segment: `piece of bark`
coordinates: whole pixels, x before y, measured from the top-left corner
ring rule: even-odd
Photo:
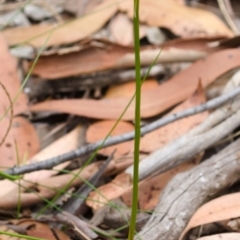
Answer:
[[[177,240],[193,214],[200,206],[222,190],[230,186],[234,183],[240,180],[240,164],[239,160],[240,152],[240,139],[239,139],[206,161],[187,172],[179,174],[171,180],[163,192],[158,205],[150,219],[144,227],[142,231],[139,232],[135,239],[145,239],[158,240],[162,239],[171,240]]]
[[[131,213],[131,209],[126,206],[120,199],[115,199],[111,201],[111,204],[105,206],[96,211],[95,216],[91,219],[90,223],[91,223],[96,226],[102,224],[102,223],[106,225],[111,228],[115,229],[120,228],[126,226],[121,231],[125,233],[127,233],[129,229],[129,224]],[[150,215],[144,212],[140,212],[137,214],[136,227],[136,231],[140,231],[147,221],[149,219]]]

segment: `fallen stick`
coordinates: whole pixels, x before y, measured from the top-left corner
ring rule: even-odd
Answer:
[[[172,179],[164,190],[157,207],[149,220],[142,230],[136,235],[135,239],[167,240],[177,240],[193,214],[200,206],[222,190],[230,186],[234,183],[240,180],[240,164],[239,160],[240,146],[240,139],[231,144],[220,152],[189,171],[179,174]]]
[[[4,172],[11,175],[18,175],[40,170],[46,169],[50,169],[55,166],[61,163],[68,161],[77,157],[83,156],[96,150],[102,145],[102,148],[114,145],[126,141],[134,139],[134,131],[128,133],[113,137],[109,137],[103,145],[103,139],[95,143],[84,146],[78,149],[62,155],[45,160],[45,161],[33,163],[26,165],[18,167],[14,167],[9,169]],[[213,109],[222,105],[233,99],[240,94],[240,87],[239,87],[226,94],[211,100],[207,102],[196,107],[185,110],[162,118],[156,121],[141,128],[141,136],[156,129],[166,125],[179,119],[194,115],[201,112],[208,110]],[[230,107],[231,114],[233,111]],[[225,111],[228,111],[229,106]]]

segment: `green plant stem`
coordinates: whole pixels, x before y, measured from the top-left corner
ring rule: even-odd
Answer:
[[[136,222],[137,213],[138,205],[138,191],[139,159],[139,152],[141,132],[140,131],[140,115],[141,93],[141,76],[140,71],[141,67],[140,56],[140,52],[139,29],[139,0],[134,0],[134,16],[133,20],[134,24],[134,41],[135,63],[136,86],[135,111],[135,127],[134,150],[134,169],[133,180],[132,203],[132,210],[131,215],[129,232],[128,236],[128,240],[133,240],[134,238]]]

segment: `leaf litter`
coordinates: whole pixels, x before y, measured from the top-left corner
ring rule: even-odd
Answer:
[[[19,7],[23,8],[22,14],[25,22],[4,23],[0,38],[1,58],[1,103],[1,125],[0,138],[3,142],[0,148],[2,169],[29,164],[33,166],[45,160],[75,151],[88,144],[92,144],[105,138],[135,93],[134,61],[133,36],[133,7],[131,1],[105,0],[99,1],[60,1],[32,1],[31,4],[21,5],[7,1],[2,2],[0,14],[14,14]],[[221,95],[225,84],[229,83],[232,72],[239,69],[240,55],[236,29],[221,6],[218,11],[222,14],[221,18],[212,11],[209,2],[202,8],[194,7],[192,1],[168,1],[140,0],[140,33],[142,69],[149,68],[160,51],[160,55],[156,62],[157,71],[153,71],[142,86],[141,116],[143,127],[162,117],[174,115],[181,111],[204,103],[213,97]],[[80,237],[84,239],[102,239],[106,236],[126,238],[127,231],[113,232],[119,227],[123,227],[130,215],[128,211],[131,205],[132,177],[127,170],[133,163],[133,140],[104,148],[100,148],[91,163],[86,164],[89,155],[74,159],[56,166],[52,169],[35,170],[22,176],[18,183],[7,179],[1,180],[0,207],[13,213],[20,206],[19,219],[8,219],[8,224],[2,223],[5,232],[15,232],[43,239],[75,239]],[[209,201],[199,208],[191,219],[184,219],[180,236],[172,232],[171,239],[187,239],[189,234],[196,239],[237,239],[238,199],[238,183],[233,188],[234,193],[228,194],[229,188],[217,198],[209,193]],[[238,131],[228,133],[234,135],[231,141],[225,139],[178,166],[169,166],[160,171],[156,168],[155,173],[139,182],[139,211],[149,211],[154,215],[159,207],[159,199],[163,200],[167,198],[164,193],[170,182],[204,162],[238,138]],[[171,123],[142,136],[139,154],[141,161],[159,150],[177,143],[178,139],[195,131],[197,125],[207,125],[212,116],[212,112],[206,111]],[[64,202],[74,197],[84,183],[90,193],[81,212],[75,215],[61,210]],[[132,103],[110,136],[117,136],[134,130],[134,104]],[[104,162],[116,149],[114,156],[105,170],[103,175],[94,186],[85,184],[99,171]],[[138,215],[139,224],[138,229],[140,236],[152,221],[144,212]],[[218,222],[223,228],[209,228],[202,236],[190,229]],[[56,206],[48,209],[47,213],[41,217],[37,216],[42,206],[46,206],[47,200],[54,199]],[[149,228],[154,239],[155,231],[166,227],[160,222],[155,224],[156,228]],[[26,86],[20,86],[29,71],[33,71]],[[230,6],[224,5],[227,11],[236,23],[236,18]],[[97,225],[91,225],[91,217],[100,217]],[[108,214],[122,208],[123,214]],[[38,52],[39,58],[35,65],[34,57]],[[48,141],[44,140],[44,135],[50,135]],[[64,200],[57,200],[62,193]],[[205,134],[212,129],[205,128]],[[184,202],[187,209],[190,202]],[[142,215],[148,218],[142,221]],[[39,52],[44,44],[44,50]]]

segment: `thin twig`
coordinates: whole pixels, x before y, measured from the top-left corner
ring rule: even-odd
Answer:
[[[224,104],[233,99],[240,94],[240,86],[230,92],[209,101],[205,103],[189,109],[164,117],[145,126],[141,127],[141,135],[146,134],[161,127],[178,120],[186,117],[191,116],[204,111],[216,108]],[[7,170],[4,172],[10,175],[19,175],[35,171],[46,169],[50,169],[53,167],[62,163],[90,153],[96,150],[102,144],[102,140],[98,141],[98,142],[84,146],[78,149],[43,161],[30,164],[18,167],[14,167]],[[117,136],[108,138],[105,143],[102,147],[103,148],[117,144],[123,142],[131,140],[134,138],[134,131],[127,133]]]
[[[0,146],[2,146],[2,145],[6,139],[11,128],[13,119],[13,104],[9,93],[3,84],[0,81],[0,84],[4,91],[5,92],[10,104],[10,117],[8,127],[5,134],[0,143]]]
[[[114,150],[114,151],[102,165],[99,169],[98,173],[97,171],[88,181],[83,180],[86,182],[74,193],[76,194],[66,202],[65,202],[61,208],[63,211],[76,215],[80,215],[81,213],[81,209],[83,208],[83,204],[85,201],[85,200],[89,194],[93,189],[92,190],[92,185],[95,186],[96,186],[97,183],[102,176],[107,167],[112,159],[116,150]],[[81,198],[78,197],[81,196]]]
[[[237,36],[239,34],[239,30],[235,23],[235,22],[232,15],[233,15],[233,14],[231,7],[230,9],[231,5],[228,0],[227,1],[225,0],[217,0],[220,10],[229,26]]]

